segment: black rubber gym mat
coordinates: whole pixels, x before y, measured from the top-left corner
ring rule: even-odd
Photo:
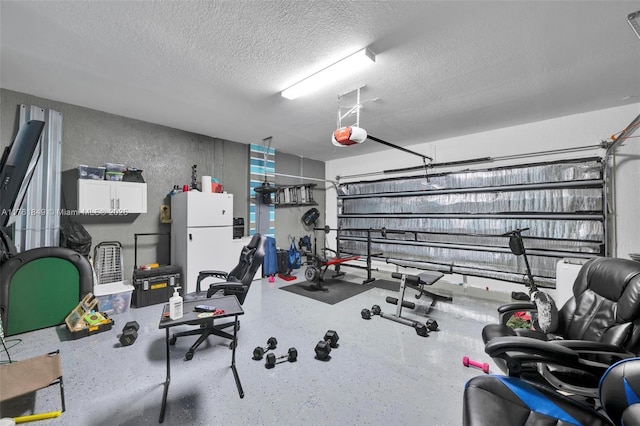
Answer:
[[[294,284],[282,287],[280,289],[325,303],[332,305],[369,290],[372,287],[359,283],[355,283],[338,279],[328,279],[323,282],[323,286],[328,291],[316,290],[313,289],[308,282],[303,282],[298,284]]]
[[[377,279],[366,285],[373,287],[389,290],[394,291],[399,291],[400,287],[400,280],[385,280]]]

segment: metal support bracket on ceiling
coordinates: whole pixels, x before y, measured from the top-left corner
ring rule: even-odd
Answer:
[[[351,91],[339,95],[338,98],[339,107],[338,111],[337,128],[340,129],[344,127],[342,121],[349,116],[355,114],[356,120],[351,126],[360,127],[360,112],[365,102],[375,102],[380,98],[374,98],[362,101],[361,98],[361,89],[367,86],[363,85]],[[426,160],[433,161],[433,158],[416,152],[367,134],[367,139],[404,152],[421,157],[425,167],[427,167]],[[347,106],[342,106],[342,101],[345,96],[350,95],[355,93],[356,101],[355,105]],[[345,110],[346,108],[346,112],[342,112]]]
[[[363,104],[367,102],[376,102],[380,98],[373,98],[362,101],[361,98],[361,89],[365,88],[366,84],[355,89],[338,95],[338,106],[337,128],[342,128],[343,127],[342,121],[348,117],[355,114],[356,118],[354,123],[350,126],[360,127],[360,111],[363,107]],[[354,105],[346,106],[342,106],[343,98],[354,93],[356,97],[356,101]]]

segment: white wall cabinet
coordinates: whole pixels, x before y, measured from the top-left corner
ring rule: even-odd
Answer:
[[[85,179],[78,179],[78,212],[86,214],[89,213],[147,213],[147,183],[95,180]]]

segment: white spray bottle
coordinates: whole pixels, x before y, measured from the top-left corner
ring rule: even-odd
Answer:
[[[174,287],[174,292],[171,298],[169,299],[170,315],[169,315],[171,320],[181,319],[183,315],[183,298],[179,295],[178,290],[182,287]]]

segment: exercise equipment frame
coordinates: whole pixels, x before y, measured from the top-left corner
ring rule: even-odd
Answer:
[[[326,235],[331,231],[336,231],[337,250],[325,248],[322,250],[334,252],[337,255],[331,259],[323,259],[318,256],[316,251],[317,247],[317,238],[314,233],[314,248],[313,258],[311,262],[313,267],[319,270],[319,279],[318,284],[324,279],[324,275],[329,266],[335,266],[335,272],[331,278],[336,278],[344,276],[344,272],[340,271],[341,266],[363,269],[367,270],[367,278],[363,280],[362,284],[366,285],[376,280],[372,275],[372,270],[378,270],[372,268],[372,257],[381,257],[383,253],[371,253],[371,233],[372,229],[348,229],[332,228],[326,226],[322,228],[313,228],[314,232],[323,231]],[[363,231],[367,232],[367,248],[365,258],[365,266],[345,263],[349,261],[359,260],[364,255],[356,254],[351,254],[346,257],[342,257],[340,249],[340,231]],[[327,291],[319,284],[318,289]],[[310,281],[307,277],[305,270],[305,278]]]

